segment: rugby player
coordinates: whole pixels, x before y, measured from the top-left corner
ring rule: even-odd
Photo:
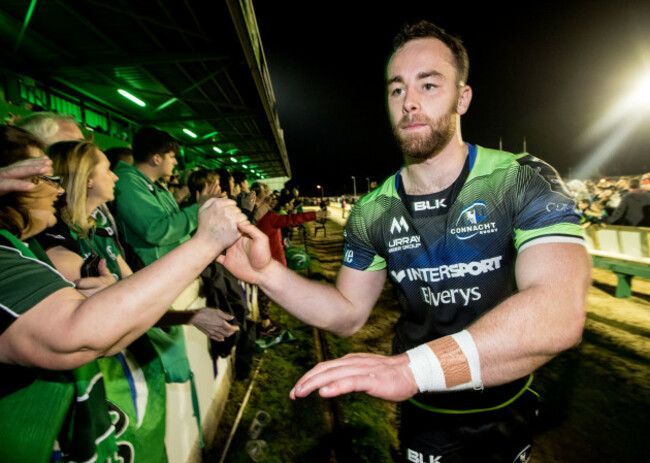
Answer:
[[[386,71],[387,107],[395,136],[405,158],[403,167],[355,205],[346,225],[344,259],[335,287],[305,280],[270,258],[265,238],[252,225],[239,226],[245,235],[219,259],[238,277],[257,284],[272,299],[302,321],[345,337],[363,327],[388,277],[397,288],[403,313],[395,328],[392,356],[357,353],[319,364],[300,379],[289,394],[296,400],[318,390],[322,398],[359,391],[384,399],[401,402],[400,439],[404,462],[528,461],[538,398],[532,383],[532,371],[580,341],[585,317],[585,300],[590,281],[590,264],[573,202],[554,168],[529,154],[511,154],[466,143],[462,140],[460,119],[469,109],[473,90],[467,85],[468,57],[462,42],[431,23],[423,21],[405,27],[398,35]]]

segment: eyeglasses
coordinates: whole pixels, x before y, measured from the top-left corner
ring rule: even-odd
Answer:
[[[41,179],[55,186],[59,187],[63,187],[64,180],[64,176],[55,176],[41,175],[37,175],[37,178]]]

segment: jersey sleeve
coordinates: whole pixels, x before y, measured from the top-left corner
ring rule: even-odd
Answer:
[[[386,268],[386,263],[385,259],[378,255],[375,248],[372,244],[368,233],[369,225],[364,217],[363,210],[363,205],[359,204],[353,208],[348,219],[344,232],[344,239],[345,239],[343,260],[342,264],[353,269],[373,271]]]
[[[553,242],[569,242],[584,244],[583,230],[580,224],[580,220],[575,203],[566,189],[558,173],[550,165],[531,155],[526,155],[518,159],[519,167],[517,175],[517,211],[514,223],[514,235],[515,247],[519,252],[528,247],[535,244]]]
[[[4,246],[0,246],[0,334],[6,330],[17,318],[47,297],[62,288],[73,287],[73,284],[66,280],[50,266],[34,259],[23,257],[18,250]]]

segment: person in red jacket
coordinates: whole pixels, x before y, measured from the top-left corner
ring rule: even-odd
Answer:
[[[269,209],[257,222],[257,227],[269,237],[269,243],[272,257],[276,260],[287,266],[282,239],[281,228],[294,227],[313,220],[326,218],[328,215],[328,210],[320,210],[316,212],[308,212],[292,214],[280,213],[275,212]],[[290,203],[293,199],[288,196],[284,196],[279,199],[277,208],[281,210],[288,205],[290,210]]]
[[[251,188],[259,200],[255,209],[255,218],[258,228],[268,236],[271,254],[274,259],[287,266],[282,239],[282,228],[297,226],[309,221],[327,217],[327,210],[293,214],[287,214],[286,209],[291,210],[291,204],[292,196],[281,196],[278,200],[268,194],[266,185],[256,182]],[[270,318],[269,306],[271,301],[265,293],[258,288],[258,303],[260,318],[258,326],[258,337],[267,335],[276,336],[282,332],[282,326]],[[274,212],[275,207],[280,213]]]

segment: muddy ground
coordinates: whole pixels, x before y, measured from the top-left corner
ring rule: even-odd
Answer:
[[[582,343],[575,348],[562,354],[540,369],[535,376],[536,386],[542,396],[539,425],[534,444],[533,463],[577,463],[650,462],[650,336],[650,281],[635,277],[632,284],[633,296],[627,299],[617,299],[614,295],[617,279],[611,271],[593,269],[593,283],[588,296],[587,318]],[[387,285],[366,327],[352,338],[356,348],[374,352],[389,352],[393,325],[397,317],[397,305],[391,288]],[[328,236],[332,241],[343,223],[337,210],[333,218],[337,223],[328,222]],[[323,266],[332,274],[338,271],[340,255],[325,259]],[[388,419],[393,420],[392,407],[387,406]]]

